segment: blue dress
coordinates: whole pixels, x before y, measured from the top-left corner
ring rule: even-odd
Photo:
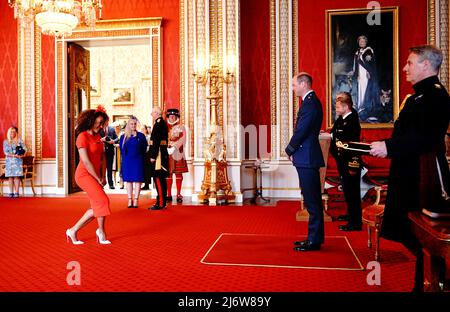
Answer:
[[[19,177],[23,176],[22,158],[9,157],[6,155],[11,154],[15,154],[16,148],[19,144],[26,151],[26,147],[24,143],[21,139],[18,139],[18,143],[16,145],[13,141],[13,143],[9,144],[8,140],[4,140],[3,145],[3,150],[6,157],[5,166],[5,177]]]
[[[137,135],[129,137],[127,141],[123,145],[124,138],[124,134],[120,138],[120,149],[122,157],[122,177],[125,182],[144,182],[144,158],[147,147],[147,141],[143,133],[137,132]]]

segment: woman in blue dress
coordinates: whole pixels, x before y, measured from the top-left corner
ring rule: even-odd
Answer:
[[[20,178],[23,174],[22,159],[27,149],[23,141],[19,138],[18,133],[18,128],[13,126],[8,129],[7,134],[7,139],[4,140],[3,145],[3,150],[6,157],[5,166],[5,177],[9,178],[10,191],[9,198],[19,197],[19,188]]]
[[[128,208],[138,208],[138,201],[142,182],[144,182],[144,158],[147,147],[147,141],[144,134],[137,131],[138,121],[136,117],[132,116],[128,121],[123,135],[120,138],[120,149],[122,157],[122,171],[123,181],[126,182],[126,186],[128,197]],[[134,192],[134,198],[133,195],[133,190]]]

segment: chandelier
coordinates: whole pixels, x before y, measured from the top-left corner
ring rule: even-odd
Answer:
[[[78,1],[68,0],[8,0],[9,6],[14,8],[14,16],[22,21],[23,26],[30,23],[35,19],[43,34],[50,35],[60,38],[71,35],[73,29],[75,29],[80,22],[84,22],[89,28],[94,28],[97,19],[95,10],[99,9],[101,19],[101,9],[102,7],[101,0],[82,0]]]

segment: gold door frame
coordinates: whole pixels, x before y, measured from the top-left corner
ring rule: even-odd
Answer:
[[[68,167],[65,161],[65,154],[68,150],[67,143],[64,139],[66,132],[66,116],[67,97],[66,82],[67,63],[66,56],[67,42],[87,40],[95,40],[107,38],[114,39],[149,38],[149,42],[152,53],[152,100],[153,106],[163,106],[163,90],[162,41],[162,18],[156,18],[123,19],[115,20],[103,20],[96,23],[96,27],[92,30],[85,26],[80,26],[74,31],[72,35],[62,39],[56,40],[55,59],[56,57],[56,114],[57,124],[56,128],[57,134],[57,174],[58,178],[57,187],[62,188],[67,192],[67,185],[66,181]]]

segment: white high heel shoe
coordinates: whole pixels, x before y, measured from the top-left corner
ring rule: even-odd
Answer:
[[[100,230],[98,229],[96,230],[97,242],[100,244],[110,244],[112,243],[108,240],[106,240],[105,234],[101,235]]]
[[[68,243],[70,238],[72,244],[77,245],[85,244],[84,243],[84,242],[76,239],[75,233],[72,232],[71,229],[67,229],[66,232],[66,238]]]

